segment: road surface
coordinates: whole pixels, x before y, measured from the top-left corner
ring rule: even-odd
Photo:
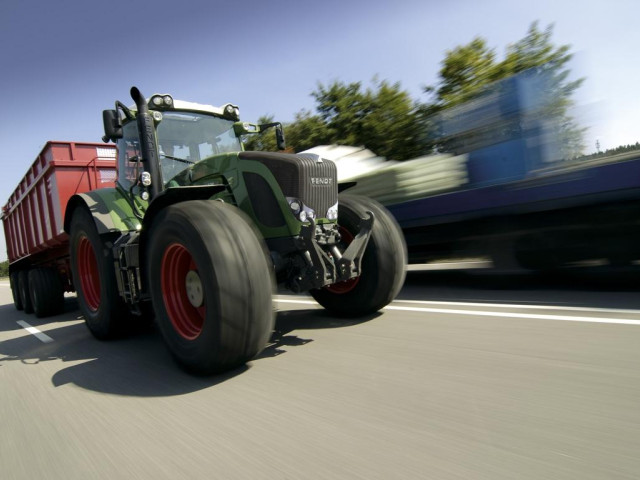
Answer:
[[[175,366],[156,331],[145,331],[119,341],[105,343],[92,339],[80,316],[74,296],[67,297],[65,314],[43,320],[14,310],[7,281],[0,285],[0,478],[7,479],[439,479],[636,479],[640,477],[640,293],[636,283],[599,280],[589,283],[580,275],[565,279],[464,272],[412,272],[399,299],[381,313],[356,322],[330,318],[309,297],[279,295],[277,323],[270,347],[245,367],[222,376],[203,378],[189,376]]]

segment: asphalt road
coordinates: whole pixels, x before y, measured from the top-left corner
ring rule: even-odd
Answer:
[[[93,339],[79,317],[75,297],[68,297],[64,314],[44,320],[14,310],[7,282],[0,285],[0,479],[392,479],[640,479],[640,282],[632,275],[574,275],[541,277],[483,272],[411,272],[399,300],[379,314],[356,322],[329,318],[309,297],[279,296],[277,322],[271,345],[247,366],[222,376],[198,379],[176,368],[156,331],[144,331],[126,339],[105,343]],[[30,325],[46,336],[26,330]]]

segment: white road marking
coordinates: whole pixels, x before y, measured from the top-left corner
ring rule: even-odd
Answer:
[[[640,325],[640,320],[625,319],[560,315],[547,315],[523,313],[513,313],[493,311],[449,309],[439,308],[415,307],[406,307],[395,305],[388,305],[384,310],[390,310],[420,312],[431,313],[452,314],[474,316],[487,316],[492,317],[515,318],[533,319],[559,321],[568,321],[594,323],[635,325]],[[298,300],[283,298],[281,296],[276,298],[277,302],[298,304],[319,305],[314,300]],[[521,306],[517,306],[506,304],[498,304],[502,307],[521,308]],[[556,309],[562,310],[564,308],[560,307]],[[486,306],[486,304],[480,304],[479,305]],[[457,304],[460,305],[469,305],[467,304]],[[640,313],[636,311],[632,312]],[[615,310],[610,311],[615,312]]]
[[[309,300],[299,300],[295,299],[285,298],[281,296],[275,296],[274,299],[277,302],[287,303],[298,304],[304,304],[315,305],[319,306],[319,304],[315,301],[311,299]]]
[[[457,302],[435,301],[405,300],[396,300],[395,303],[402,303],[422,305],[448,305],[464,307],[477,307],[500,308],[551,310],[581,311],[588,312],[628,313],[640,315],[640,310],[636,309],[617,309],[607,308],[585,307],[576,307],[560,305],[536,305],[528,304],[492,303],[470,302]]]
[[[384,309],[392,310],[452,314],[476,316],[489,316],[494,317],[517,318],[563,321],[614,324],[640,325],[640,320],[594,317],[587,317],[556,315],[526,314],[520,313],[497,312],[491,311],[467,310],[428,308],[406,307],[390,305]]]
[[[26,330],[44,343],[49,343],[54,341],[52,338],[38,330],[37,328],[33,327],[24,321],[21,320],[16,322]]]

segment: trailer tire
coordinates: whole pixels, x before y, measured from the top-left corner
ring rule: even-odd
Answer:
[[[23,305],[20,292],[19,283],[19,272],[14,272],[10,274],[10,282],[12,294],[13,299],[15,308],[19,311],[23,310]]]
[[[391,302],[401,289],[406,275],[407,249],[403,234],[399,226],[388,210],[376,201],[366,197],[344,194],[339,196],[338,224],[346,247],[359,230],[360,219],[366,217],[366,211],[370,211],[375,215],[371,236],[362,260],[360,277],[309,291],[313,298],[326,309],[336,315],[346,317],[358,317],[376,312]]]
[[[197,200],[183,202],[168,207],[158,214],[149,233],[148,279],[157,323],[170,352],[181,367],[190,372],[205,375],[221,372],[242,365],[254,357],[266,346],[274,326],[274,312],[272,306],[274,283],[273,271],[264,244],[246,216],[235,207],[218,202]]]
[[[119,337],[124,331],[124,326],[128,316],[128,312],[124,303],[118,293],[115,275],[114,262],[112,250],[105,243],[104,239],[99,235],[92,215],[85,208],[77,208],[74,212],[71,220],[70,235],[70,250],[72,277],[77,293],[79,307],[85,319],[85,323],[92,334],[97,338],[103,340]]]
[[[64,309],[64,290],[57,271],[52,268],[36,268],[29,271],[28,278],[29,282],[29,295],[36,316],[40,318],[60,314]]]
[[[551,272],[558,269],[565,263],[561,253],[557,247],[557,242],[553,242],[549,237],[542,234],[532,234],[517,239],[513,247],[514,255],[517,263],[521,268],[538,272]]]
[[[30,298],[29,291],[29,287],[28,270],[22,270],[18,272],[18,287],[23,310],[26,314],[30,314],[34,312],[33,305]]]

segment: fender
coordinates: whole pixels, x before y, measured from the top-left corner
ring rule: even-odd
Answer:
[[[121,191],[115,188],[102,188],[88,192],[74,195],[68,202],[65,212],[64,230],[70,234],[70,228],[71,220],[74,210],[79,207],[86,207],[91,213],[95,221],[97,229],[100,235],[111,232],[121,232],[138,231],[141,227],[141,223],[134,213],[133,209],[127,199]]]

